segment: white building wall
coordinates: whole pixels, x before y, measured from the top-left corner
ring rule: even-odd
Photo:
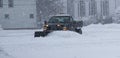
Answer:
[[[74,10],[75,8],[75,14],[74,12],[76,20],[79,18],[77,18],[78,16],[78,0],[75,0],[74,5],[75,3],[74,8],[75,6]]]
[[[110,4],[110,14],[113,14],[114,13],[116,9],[115,10],[115,0],[110,0],[109,4],[110,2],[109,6]],[[120,4],[120,1],[118,0],[119,1],[116,0],[116,2],[119,2]],[[117,4],[117,6],[118,6],[118,5]]]
[[[115,11],[115,0],[108,0],[109,2],[109,13],[110,15],[114,13],[113,12]],[[101,0],[96,0],[97,2],[97,11],[99,15],[101,12],[101,10],[100,1],[103,1]]]
[[[4,4],[2,8],[0,8],[0,22],[3,28],[36,28],[37,27],[36,18],[36,1],[34,0],[14,0],[14,4],[13,7],[9,7],[8,4],[8,0],[3,0],[3,4]],[[9,14],[9,19],[5,19],[5,14]],[[29,16],[30,14],[34,14],[34,18],[31,19]]]
[[[109,0],[109,4],[110,2],[109,7],[109,11],[111,15],[115,10],[115,0]],[[78,3],[79,0],[74,0],[75,2],[74,1],[75,6],[74,4],[75,8],[74,6],[75,12],[75,18],[79,18],[78,13],[78,5],[79,1]],[[86,8],[86,17],[90,16],[89,15],[89,1],[91,0],[84,0],[85,2],[86,7],[85,5]],[[101,13],[101,8],[100,1],[102,0],[96,0],[97,4],[97,14],[100,15]],[[117,8],[118,6],[118,2],[120,1],[117,0]],[[70,0],[68,0],[68,1],[69,1]]]

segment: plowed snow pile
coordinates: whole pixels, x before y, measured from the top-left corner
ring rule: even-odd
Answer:
[[[75,32],[69,31],[55,31],[57,32],[53,32],[46,37],[56,37],[57,40],[57,38],[60,39],[57,37],[64,38],[72,38],[70,39],[75,38],[79,38],[81,35]]]
[[[114,24],[102,25],[100,24],[96,25],[91,25],[83,28],[83,35],[81,35],[75,32],[69,31],[59,31],[53,32],[46,37],[42,37],[36,38],[33,37],[34,33],[35,30],[4,30],[0,31],[0,47],[2,48],[2,52],[4,50],[2,53],[0,49],[0,58],[4,58],[2,57],[8,58],[7,54],[9,57],[18,58],[120,58],[120,25],[118,24]]]

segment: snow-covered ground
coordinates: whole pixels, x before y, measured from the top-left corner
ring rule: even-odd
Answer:
[[[57,31],[50,34],[46,37],[42,38],[43,37],[37,38],[35,38],[33,37],[34,33],[35,30],[1,30],[0,33],[0,58],[120,58],[120,26],[119,24],[115,24],[103,25],[99,24],[97,25],[91,25],[83,28],[83,35],[80,35],[77,33],[69,31]]]

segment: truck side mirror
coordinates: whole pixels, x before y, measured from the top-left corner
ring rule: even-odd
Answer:
[[[81,21],[79,22],[81,27],[83,27],[83,21]]]

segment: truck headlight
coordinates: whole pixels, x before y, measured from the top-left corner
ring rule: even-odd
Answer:
[[[58,24],[57,26],[59,27],[61,25]]]
[[[50,25],[45,25],[45,27],[48,27]]]
[[[67,29],[67,27],[63,27],[63,30],[66,31]]]

